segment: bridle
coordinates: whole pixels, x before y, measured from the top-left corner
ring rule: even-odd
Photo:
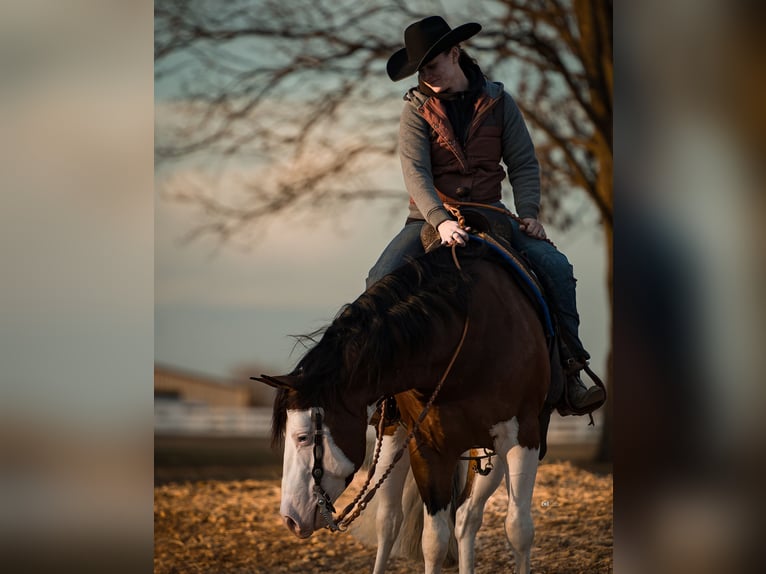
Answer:
[[[314,480],[313,491],[317,508],[325,523],[325,527],[334,532],[339,531],[345,531],[353,520],[359,516],[380,485],[390,472],[403,453],[403,448],[396,456],[384,475],[371,491],[366,491],[374,474],[382,446],[383,430],[386,420],[386,399],[382,399],[378,405],[381,410],[378,431],[378,438],[371,466],[369,470],[367,480],[356,498],[335,518],[333,514],[335,509],[330,496],[321,485],[321,480],[324,474],[323,463],[324,448],[322,442],[324,434],[321,409],[317,408],[310,408],[310,414],[313,425],[314,444],[313,449],[314,460],[311,474]],[[346,487],[352,482],[354,472],[346,480]],[[367,492],[367,498],[360,503],[362,496]],[[348,516],[350,511],[356,507],[355,512]]]
[[[335,510],[330,496],[321,485],[321,480],[324,474],[323,463],[324,448],[323,443],[323,438],[324,434],[321,409],[316,408],[312,408],[310,412],[313,423],[313,437],[314,435],[312,476],[314,481],[313,492],[316,498],[316,504],[319,512],[325,521],[329,529],[333,531],[339,530],[338,526],[333,518],[333,514]]]

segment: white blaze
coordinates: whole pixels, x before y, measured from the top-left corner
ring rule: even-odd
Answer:
[[[314,462],[314,434],[315,430],[310,410],[288,410],[287,414],[280,513],[297,536],[306,537],[323,524],[316,511],[316,498],[313,491],[314,480],[311,474]],[[335,443],[328,427],[322,424],[324,455],[322,463],[324,474],[321,482],[322,486],[334,502],[345,489],[345,478],[354,472],[354,465]],[[295,527],[290,526],[288,519],[293,521]]]

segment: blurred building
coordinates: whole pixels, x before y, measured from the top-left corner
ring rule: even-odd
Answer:
[[[155,365],[154,378],[154,393],[155,401],[180,402],[191,404],[202,404],[210,406],[237,407],[248,407],[250,397],[248,388],[243,385],[213,379],[204,377],[168,367]]]
[[[244,382],[218,380],[166,366],[155,365],[154,384],[154,433],[156,437],[170,436],[231,437],[269,437],[271,424],[271,407],[253,406],[253,398],[250,385]]]

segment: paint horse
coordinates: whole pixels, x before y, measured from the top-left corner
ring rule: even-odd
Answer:
[[[485,504],[504,476],[510,501],[504,525],[518,572],[528,573],[534,530],[531,515],[531,504],[541,439],[539,418],[549,385],[550,367],[544,331],[535,310],[510,274],[486,246],[472,240],[464,249],[437,248],[383,278],[342,310],[289,375],[257,379],[280,388],[275,399],[272,430],[274,442],[285,441],[281,507],[280,512],[287,527],[301,539],[326,525],[337,529],[331,514],[332,506],[364,462],[369,408],[385,396],[395,396],[404,429],[412,436],[407,443],[403,433],[391,437],[384,458],[404,443],[423,505],[422,549],[426,573],[440,573],[451,535],[453,477],[463,453],[474,447],[490,448],[497,454],[494,471],[477,479],[455,513],[454,534],[457,541],[460,574],[473,572],[475,536],[481,524]],[[378,514],[379,544],[375,573],[382,572],[403,517],[399,503],[406,465],[387,469],[389,484],[381,483],[384,512]]]

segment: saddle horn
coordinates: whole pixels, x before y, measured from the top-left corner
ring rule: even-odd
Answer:
[[[278,388],[294,389],[296,383],[295,378],[289,375],[284,375],[275,377],[261,373],[260,377],[249,377],[253,380],[264,383],[274,388],[280,389]]]

